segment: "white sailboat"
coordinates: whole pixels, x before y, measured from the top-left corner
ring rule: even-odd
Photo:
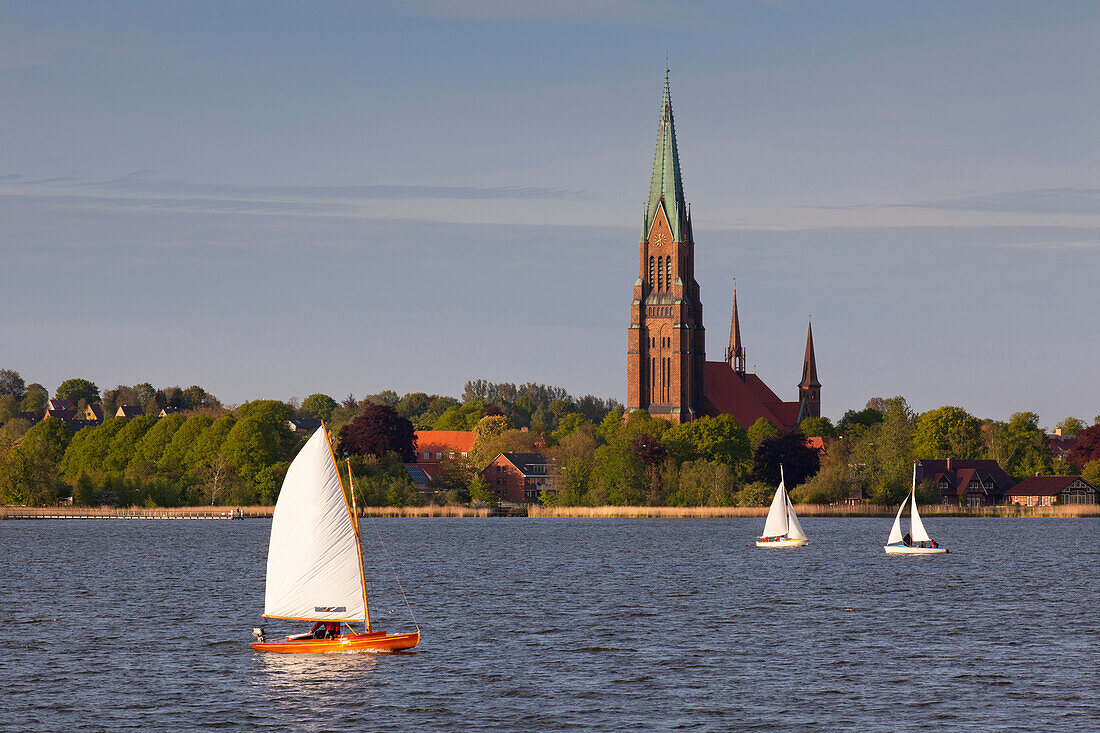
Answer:
[[[884,549],[887,554],[923,555],[947,553],[947,549],[940,547],[929,535],[919,515],[916,500],[916,464],[914,464],[912,486],[909,494],[900,506]],[[909,536],[903,536],[901,526],[901,517],[907,503],[911,504],[910,532]]]
[[[773,548],[782,547],[793,547],[806,545],[809,541],[802,528],[788,496],[781,466],[781,480],[770,507],[762,534],[756,541],[756,546]]]
[[[302,448],[289,467],[273,515],[267,566],[264,617],[319,622],[328,625],[332,632],[320,638],[308,633],[288,637],[284,640],[268,641],[261,626],[253,631],[258,640],[252,646],[261,651],[309,653],[366,649],[391,650],[411,648],[419,642],[419,633],[391,634],[374,630],[371,626],[356,513],[348,502],[329,442],[327,430],[323,424]],[[362,633],[342,633],[342,627],[353,622],[363,623]]]

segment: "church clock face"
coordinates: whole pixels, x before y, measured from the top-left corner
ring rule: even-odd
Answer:
[[[659,246],[665,244],[666,239],[664,232],[658,231],[654,236],[653,240],[653,244]]]

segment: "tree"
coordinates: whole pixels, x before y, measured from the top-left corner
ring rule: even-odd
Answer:
[[[910,488],[913,458],[912,445],[913,415],[904,397],[897,397],[880,401],[884,409],[882,421],[868,426],[854,425],[849,432],[850,462],[854,472],[854,479],[863,489],[869,502],[881,504],[895,504],[901,501]]]
[[[475,438],[470,453],[470,463],[478,470],[483,469],[496,455],[498,451],[494,451],[492,445],[497,438],[512,427],[507,417],[500,415],[489,415],[480,419],[474,428]]]
[[[21,410],[34,413],[39,416],[45,411],[48,400],[48,392],[43,385],[36,383],[32,383],[26,387],[23,399],[21,402]]]
[[[1069,452],[1068,458],[1070,462],[1077,466],[1083,467],[1093,461],[1100,460],[1100,423],[1087,428],[1079,432],[1075,441]]]
[[[72,402],[74,404],[83,399],[88,403],[94,403],[100,401],[100,395],[98,387],[92,382],[88,380],[80,378],[73,378],[65,381],[58,387],[55,393],[55,398]]]
[[[322,393],[316,393],[310,395],[303,401],[299,410],[300,415],[304,417],[318,419],[327,422],[331,420],[332,413],[338,406],[336,401],[331,397]]]
[[[364,406],[357,417],[340,431],[340,450],[361,455],[383,456],[390,451],[397,453],[404,461],[415,461],[415,448],[416,440],[412,422],[399,414],[395,408],[385,405],[368,404]]]
[[[1084,480],[1099,488],[1100,488],[1100,459],[1088,462],[1082,467],[1080,475]]]
[[[831,445],[829,458],[821,462],[820,469],[812,478],[790,492],[794,503],[825,504],[840,502],[848,498],[854,485],[851,468],[849,464],[849,453],[846,442],[839,441]]]
[[[1017,478],[1038,474],[1048,475],[1052,469],[1051,457],[1049,443],[1044,430],[1040,427],[1038,415],[1032,412],[1018,412],[1012,414],[1001,432],[1005,445],[1006,460],[1001,466],[1010,474]]]
[[[925,413],[918,418],[913,434],[913,450],[919,458],[943,459],[950,457],[965,459],[971,459],[980,457],[982,445],[980,432],[981,422],[961,408],[953,406],[945,406]]]
[[[72,438],[72,430],[61,420],[43,420],[28,430],[19,446],[0,457],[0,502],[7,504],[20,504],[35,505],[54,503],[61,494],[64,487],[60,479],[60,462]]]
[[[1070,416],[1059,422],[1055,427],[1061,431],[1061,436],[1075,436],[1082,430],[1084,430],[1086,426],[1083,420]]]
[[[729,506],[733,504],[736,485],[736,481],[730,465],[724,462],[704,459],[684,463],[679,472],[679,481],[677,490],[670,498],[670,504],[678,506]]]
[[[838,435],[847,435],[852,428],[857,425],[865,427],[869,427],[884,420],[884,413],[869,406],[863,410],[859,411],[850,410],[846,411],[836,426],[836,431]]]
[[[799,430],[808,437],[834,438],[837,437],[837,432],[830,420],[826,417],[810,417],[804,419],[799,425]]]
[[[19,372],[11,369],[0,369],[0,396],[12,396],[17,402],[22,400],[26,390],[24,381]]]
[[[809,446],[805,436],[797,429],[765,439],[753,453],[753,480],[777,486],[780,480],[780,466],[782,465],[786,485],[793,488],[798,486],[818,472],[820,465],[820,455],[818,450]]]
[[[750,444],[754,452],[765,440],[778,434],[778,430],[777,426],[766,418],[761,417],[748,429],[747,433]]]

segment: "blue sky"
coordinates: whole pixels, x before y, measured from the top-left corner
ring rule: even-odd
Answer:
[[[905,395],[919,411],[956,403],[985,418],[1036,410],[1044,423],[1099,414],[1100,138],[1100,8],[1094,3],[581,2],[436,2],[400,3],[108,3],[0,2],[0,364],[51,388],[71,376],[99,383],[201,384],[226,401],[397,389],[459,394],[466,379],[546,382],[584,393],[625,398],[625,337],[642,207],[647,193],[667,51],[686,196],[692,207],[710,359],[720,358],[728,335],[731,279],[736,276],[748,361],[781,396],[794,399],[808,318],[812,312],[825,413],[835,418],[873,396]]]

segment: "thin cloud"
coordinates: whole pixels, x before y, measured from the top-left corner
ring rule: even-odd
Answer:
[[[1100,214],[1100,189],[1066,187],[1006,192],[920,202],[880,204],[866,204],[803,206],[796,207],[825,210],[841,210],[911,208],[975,212],[1057,214]]]

